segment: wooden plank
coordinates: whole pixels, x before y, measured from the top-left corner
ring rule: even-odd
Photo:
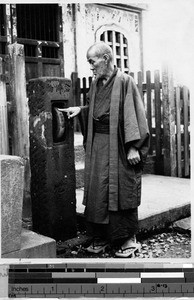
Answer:
[[[31,45],[37,46],[40,43],[40,41],[42,46],[46,46],[56,48],[60,48],[60,44],[61,44],[60,42],[56,42],[41,40],[37,40],[25,38],[17,38],[17,42],[22,44]]]
[[[2,65],[2,58],[0,58],[0,142],[0,155],[5,154],[3,155],[8,155],[9,153],[9,146],[8,127],[8,121],[7,106],[6,89],[6,85],[5,81],[1,80],[1,75],[3,70]]]
[[[52,77],[61,77],[61,74],[60,65],[48,64],[42,64],[42,69],[43,75],[41,76]]]
[[[42,77],[43,75],[43,71],[42,56],[42,45],[40,42],[36,48],[36,55],[38,59],[37,66],[37,71],[38,77]]]
[[[87,89],[86,83],[86,79],[84,76],[82,83],[83,81],[83,91],[82,89],[83,93],[82,91],[83,97],[83,105],[87,104],[86,103]]]
[[[9,55],[10,61],[10,95],[13,113],[12,114],[12,121],[13,127],[11,128],[12,136],[12,155],[14,155],[22,157],[24,162],[25,168],[25,179],[24,196],[25,204],[30,198],[30,174],[29,151],[29,112],[26,91],[25,61],[24,54],[24,46],[16,43],[15,43],[8,46]]]
[[[13,43],[17,42],[17,17],[16,8],[16,4],[11,4],[11,12],[12,28],[12,41]]]
[[[10,44],[12,39],[12,35],[11,24],[11,13],[10,4],[6,4],[6,9],[5,7],[6,15],[6,31],[7,43]]]
[[[160,87],[160,75],[158,70],[154,72],[154,81],[155,85],[154,89],[155,107],[155,119],[156,137],[156,160],[158,163],[161,159],[162,154],[161,135],[161,106]]]
[[[63,77],[64,77],[65,73],[64,68],[64,56],[63,52],[64,54],[63,47],[63,22],[62,18],[63,20],[62,11],[62,6],[58,5],[58,10],[57,8],[58,13],[57,22],[58,20],[57,25],[57,29],[58,27],[57,33],[58,31],[59,36],[58,40],[60,41],[59,47],[59,51],[58,53],[60,61],[60,76]]]
[[[91,77],[89,77],[89,88],[90,88],[93,78]]]
[[[51,64],[60,65],[60,59],[45,58],[41,58],[42,62],[45,64]],[[25,61],[28,63],[38,63],[39,58],[37,57],[25,57]]]
[[[189,124],[188,115],[188,111],[189,93],[188,88],[184,86],[183,89],[183,101],[184,121],[184,173],[185,177],[189,176],[189,132],[188,128]]]
[[[1,56],[0,58],[0,75],[4,74],[3,73],[3,64]]]
[[[176,95],[175,99],[176,107],[176,134],[177,152],[177,173],[178,177],[182,177],[182,170],[181,153],[181,114],[180,97],[180,87],[176,87]]]
[[[74,106],[80,106],[80,78],[79,80],[77,72],[73,72],[71,75],[72,85],[72,94],[73,102]],[[74,118],[74,130],[76,131],[80,131],[79,128],[78,118]],[[81,124],[80,125],[81,127]]]
[[[143,91],[146,91],[146,83],[143,83],[142,87]],[[154,83],[151,83],[151,89],[155,90],[154,89]],[[162,84],[160,81],[160,89],[162,89]]]
[[[163,119],[164,135],[163,139],[164,157],[164,175],[169,176],[176,176],[176,155],[175,132],[175,108],[174,91],[173,78],[172,73],[167,66],[164,66],[162,72],[162,82],[163,104]]]
[[[143,83],[143,76],[141,71],[139,71],[138,74],[138,84],[137,84],[140,94],[141,98],[143,99],[141,100],[145,100],[143,98],[143,91],[142,87]]]
[[[147,103],[147,117],[148,125],[150,133],[150,143],[149,154],[152,155],[153,153],[153,149],[152,132],[152,111],[151,94],[151,73],[152,72],[148,71],[146,73],[146,87]]]

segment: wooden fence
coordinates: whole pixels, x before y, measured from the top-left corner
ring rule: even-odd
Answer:
[[[188,88],[184,86],[174,86],[172,75],[168,68],[164,68],[162,73],[155,71],[152,75],[150,71],[146,71],[145,82],[143,79],[143,75],[140,71],[136,74],[131,73],[136,82],[144,102],[151,139],[148,162],[153,162],[153,166],[152,173],[169,176],[186,177],[190,177],[190,96]],[[25,63],[23,45],[15,44],[9,46],[9,89],[6,88],[6,78],[2,73],[5,69],[0,59],[0,154],[9,154],[22,156],[26,162],[26,186],[29,187],[29,144],[28,111],[26,94]],[[87,78],[79,79],[77,73],[72,73],[72,86],[74,102],[75,105],[84,105],[86,101],[87,93],[91,84],[92,78]],[[78,120],[75,120],[75,130],[80,132],[82,125]]]
[[[164,67],[161,75],[159,71],[155,71],[152,80],[151,72],[147,70],[144,83],[142,71],[138,73],[135,79],[135,73],[130,73],[136,81],[140,93],[143,99],[145,107],[150,134],[150,145],[148,161],[154,161],[154,166],[153,171],[155,174],[162,175],[180,177],[190,177],[190,97],[188,88],[185,86],[174,86],[172,74],[168,68]],[[73,96],[75,105],[83,105],[86,103],[86,99],[92,79],[92,77],[79,79],[77,73],[72,73]],[[79,120],[75,120],[75,131],[81,131],[82,127]]]

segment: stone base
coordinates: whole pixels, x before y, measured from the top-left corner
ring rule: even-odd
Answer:
[[[17,258],[21,259],[26,258],[56,258],[56,242],[55,240],[25,229],[22,229],[21,240],[21,249],[19,250],[8,253],[3,254],[0,258]]]

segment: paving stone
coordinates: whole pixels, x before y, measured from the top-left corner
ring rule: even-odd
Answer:
[[[173,223],[173,228],[174,228],[183,232],[186,231],[186,232],[191,231],[191,217],[187,217],[189,218],[185,218],[181,220],[179,220]]]

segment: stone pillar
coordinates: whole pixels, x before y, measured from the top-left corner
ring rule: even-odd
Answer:
[[[42,78],[33,79],[29,81],[28,90],[30,114],[30,154],[31,176],[31,191],[33,231],[58,240],[65,240],[76,236],[76,207],[75,188],[76,184],[75,175],[74,150],[74,135],[73,120],[69,120],[65,113],[59,112],[57,108],[73,106],[71,92],[71,80],[63,78],[42,77]]]
[[[0,185],[1,213],[1,254],[9,253],[20,249],[21,245],[22,216],[23,191],[24,185],[24,165],[23,161],[20,157],[7,155],[0,155]]]

